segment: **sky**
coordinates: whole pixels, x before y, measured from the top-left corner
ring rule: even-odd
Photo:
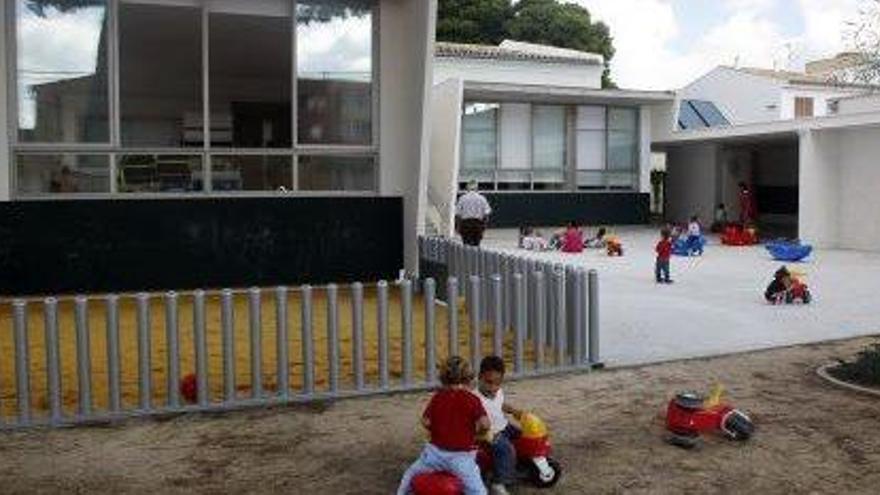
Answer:
[[[733,65],[802,70],[806,61],[832,56],[848,47],[848,23],[857,20],[860,6],[870,0],[563,0],[585,6],[594,18],[609,24],[617,54],[612,61],[612,77],[620,87],[643,89],[678,89],[718,65]]]

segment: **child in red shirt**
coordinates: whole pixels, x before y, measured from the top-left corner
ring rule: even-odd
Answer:
[[[486,491],[476,459],[476,437],[484,435],[490,429],[490,422],[480,400],[471,390],[474,374],[466,359],[456,356],[447,359],[443,365],[440,377],[443,387],[433,395],[422,417],[422,424],[430,433],[430,441],[425,447],[417,461],[411,465],[402,478],[397,495],[409,495],[411,480],[418,474],[435,471],[444,471],[454,474],[461,481],[465,495],[486,495]]]
[[[655,278],[657,283],[664,283],[668,284],[672,283],[670,276],[670,260],[673,246],[670,237],[670,231],[664,228],[661,232],[661,239],[658,243],[655,248],[657,255],[655,267]]]
[[[578,226],[577,223],[572,221],[573,222],[569,222],[568,226],[562,237],[562,246],[561,250],[566,253],[581,253],[584,248],[584,244],[583,233]]]

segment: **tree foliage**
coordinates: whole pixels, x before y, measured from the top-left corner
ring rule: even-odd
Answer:
[[[506,39],[529,42],[601,54],[605,58],[606,68],[603,74],[603,87],[613,87],[608,68],[608,64],[614,55],[613,41],[608,28],[603,22],[593,22],[587,9],[572,3],[562,3],[557,0],[521,0],[515,4],[510,0],[440,0],[437,29],[437,40],[466,43],[497,44]]]
[[[872,0],[863,4],[860,10],[858,20],[850,24],[848,34],[850,44],[860,56],[859,64],[846,77],[854,82],[880,84],[880,0]]]

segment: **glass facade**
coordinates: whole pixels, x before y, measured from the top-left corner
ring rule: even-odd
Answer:
[[[461,188],[470,180],[477,180],[481,189],[502,191],[603,190],[613,189],[634,190],[638,188],[640,151],[639,112],[637,108],[590,105],[548,105],[521,103],[466,102],[463,113],[460,182]]]
[[[256,1],[200,0],[53,0],[13,0],[15,60],[9,65],[15,93],[17,132],[12,144],[14,194],[18,197],[75,194],[235,193],[241,191],[377,191],[378,142],[373,129],[378,98],[374,77],[379,32],[374,0],[262,0]]]
[[[71,0],[58,2],[54,5],[34,0],[16,0],[16,86],[18,98],[18,141],[23,142],[52,143],[109,143],[108,41],[107,37],[108,15],[107,0],[98,0],[87,2]]]
[[[298,0],[296,13],[297,53],[298,124],[298,143],[303,144],[333,144],[366,145],[372,140],[372,40],[373,26],[371,10],[364,8],[365,2],[358,0]]]

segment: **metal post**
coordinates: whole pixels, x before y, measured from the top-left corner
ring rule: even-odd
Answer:
[[[236,365],[235,361],[236,357],[234,334],[234,295],[231,289],[224,289],[221,294],[221,317],[222,339],[223,368],[224,382],[224,399],[227,403],[235,401],[236,397],[236,380],[235,371]]]
[[[195,351],[196,377],[197,379],[197,400],[200,407],[208,407],[210,398],[210,393],[208,381],[208,361],[206,337],[206,319],[205,292],[202,290],[196,290],[193,296],[193,324]]]
[[[524,343],[526,332],[526,286],[524,276],[520,273],[515,273],[513,277],[515,290],[513,292],[513,307],[515,316],[514,327],[515,334],[514,345],[514,370],[515,374],[519,374],[523,372],[524,368]]]
[[[447,308],[448,338],[447,336],[448,357],[456,356],[459,352],[458,338],[458,296],[449,297]],[[458,282],[456,277],[449,277],[447,280],[447,294],[458,294]]]
[[[171,408],[177,408],[180,406],[179,383],[179,350],[178,319],[178,297],[176,292],[171,291],[165,294],[165,315],[167,359],[166,370],[167,405]]]
[[[18,407],[18,418],[20,424],[28,424],[31,419],[30,396],[30,379],[29,374],[30,364],[27,317],[27,303],[22,300],[13,301],[15,350],[16,356],[15,366],[16,374],[16,391]]]
[[[424,283],[425,324],[425,349],[426,383],[433,384],[436,380],[436,359],[435,348],[436,342],[435,329],[435,310],[436,286],[434,278],[427,278]]]
[[[583,269],[579,269],[576,273],[575,293],[573,298],[574,304],[573,312],[574,316],[573,331],[573,361],[576,366],[582,365],[586,354],[584,349],[587,333],[587,323],[586,319],[587,313],[587,274]]]
[[[363,285],[358,282],[352,283],[352,330],[353,334],[352,343],[353,348],[352,353],[353,357],[352,362],[356,390],[360,390],[364,389],[364,349],[363,336],[364,327],[363,302]]]
[[[590,270],[588,275],[589,279],[589,325],[588,329],[589,335],[589,364],[596,365],[600,363],[599,340],[599,326],[600,322],[599,317],[599,285],[598,274],[596,270]]]
[[[151,344],[151,326],[150,303],[150,296],[145,293],[140,293],[136,295],[137,313],[138,352],[139,382],[139,405],[140,409],[146,411],[152,409],[152,385]]]
[[[546,297],[545,301],[546,317],[546,323],[544,341],[547,346],[552,348],[555,347],[556,335],[556,327],[555,309],[556,307],[554,279],[554,268],[552,264],[543,262],[541,268],[544,273],[544,277],[546,288]]]
[[[329,389],[332,393],[336,393],[339,387],[339,351],[338,298],[338,288],[334,283],[327,286],[327,326],[328,338],[327,342],[328,348],[328,363]]]
[[[301,290],[302,294],[301,320],[302,340],[303,378],[303,394],[310,395],[314,393],[315,385],[315,366],[313,334],[312,287],[308,285],[304,285]]]
[[[482,324],[480,292],[481,294],[481,280],[479,276],[474,275],[469,278],[469,286],[470,302],[468,310],[470,315],[470,354],[471,366],[475,368],[478,366],[481,358],[481,330]]]
[[[413,376],[413,359],[412,300],[412,283],[409,279],[405,279],[400,282],[401,303],[402,349],[402,370],[403,386],[409,386],[412,384]]]
[[[58,325],[58,304],[57,299],[51,297],[44,300],[44,312],[46,355],[47,391],[50,413],[50,418],[53,423],[59,422],[62,418],[61,383],[59,356]]]
[[[389,388],[388,349],[388,286],[386,281],[380,281],[377,286],[378,307],[377,316],[378,348],[379,376],[380,388],[385,389]]]
[[[262,397],[263,393],[262,386],[262,348],[261,339],[262,335],[261,314],[261,292],[259,288],[254,287],[248,290],[249,300],[249,319],[250,341],[251,392],[252,398],[256,399]]]
[[[555,290],[554,301],[556,305],[555,310],[555,336],[556,366],[561,368],[565,366],[566,362],[566,317],[567,313],[566,298],[566,280],[564,267],[558,265],[555,271]]]
[[[92,415],[91,372],[90,341],[90,334],[88,320],[88,299],[82,295],[75,298],[75,318],[77,361],[78,391],[78,413],[84,417]]]
[[[290,390],[289,373],[290,367],[289,363],[288,334],[288,292],[287,287],[280,286],[275,289],[276,331],[276,376],[277,392],[280,397],[285,400],[289,398]]]
[[[108,373],[108,382],[109,408],[111,412],[121,412],[121,387],[120,383],[121,377],[120,355],[119,332],[119,316],[118,301],[119,299],[117,295],[109,295],[106,299],[106,305],[107,309],[106,318]]]
[[[535,367],[538,371],[544,367],[544,353],[546,329],[546,292],[544,275],[543,271],[538,270],[534,272],[534,279],[535,319],[534,343],[535,359]]]
[[[493,330],[493,354],[503,358],[503,330],[502,281],[501,276],[496,274],[491,276],[491,302]]]

